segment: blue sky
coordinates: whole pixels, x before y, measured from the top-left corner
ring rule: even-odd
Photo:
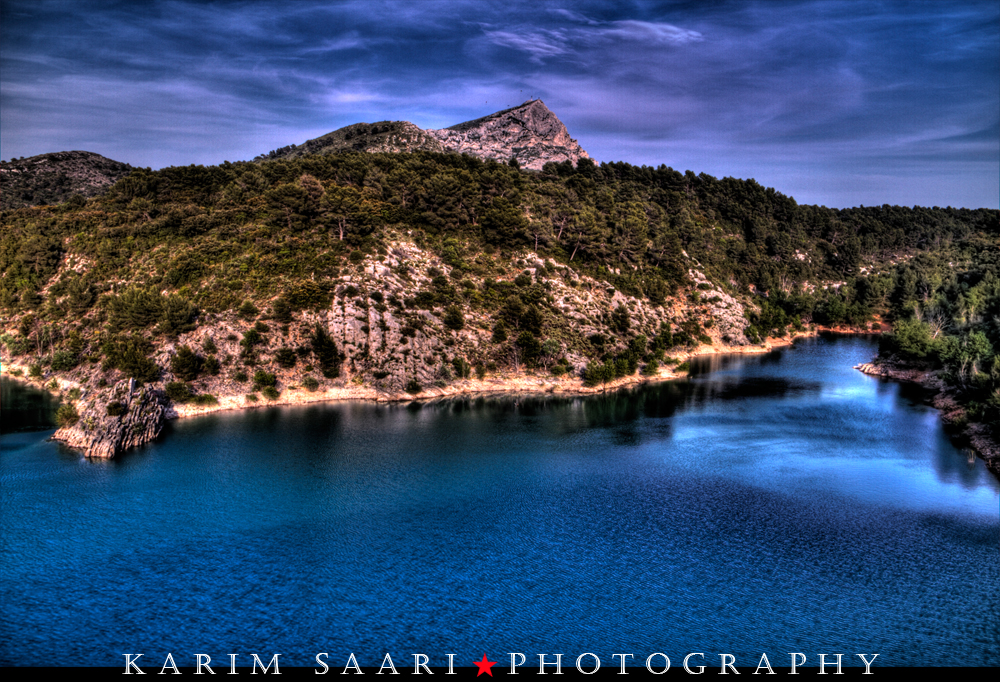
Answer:
[[[444,127],[540,97],[591,155],[600,161],[621,161],[757,180],[803,202],[839,207],[882,204],[993,207],[1000,205],[1000,2],[862,2],[858,1],[684,2],[357,1],[312,3],[0,1],[0,156],[4,159],[70,149],[89,150],[133,165],[154,167],[240,160],[359,121],[408,120],[424,128]]]

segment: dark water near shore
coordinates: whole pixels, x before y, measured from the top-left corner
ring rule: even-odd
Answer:
[[[0,434],[7,434],[15,431],[47,429],[55,428],[55,415],[59,403],[47,392],[25,383],[8,380],[6,376],[0,380]]]
[[[90,462],[46,440],[52,431],[11,431],[12,388],[4,383],[0,445],[0,665],[121,665],[123,652],[142,653],[158,667],[168,651],[188,667],[203,652],[224,668],[228,654],[282,654],[282,665],[312,665],[316,652],[327,652],[337,673],[353,651],[362,665],[378,667],[387,651],[400,668],[412,665],[412,653],[428,653],[432,665],[446,665],[448,652],[466,667],[486,653],[503,667],[510,651],[527,653],[526,672],[540,653],[562,653],[565,666],[585,651],[599,654],[604,667],[616,668],[615,652],[633,653],[639,666],[651,652],[666,652],[676,668],[687,652],[705,652],[708,665],[719,665],[718,653],[735,653],[737,664],[754,666],[765,651],[774,665],[788,665],[788,652],[804,652],[815,665],[818,653],[880,653],[875,665],[1000,665],[1000,486],[979,461],[954,447],[917,389],[864,376],[851,367],[874,356],[875,341],[856,337],[814,339],[766,356],[715,356],[696,361],[692,378],[588,399],[476,399],[425,405],[335,404],[218,414],[173,423],[166,437],[113,462]]]

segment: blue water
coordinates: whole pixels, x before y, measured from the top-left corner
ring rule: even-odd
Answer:
[[[821,653],[880,653],[876,665],[1000,665],[1000,486],[979,461],[953,446],[918,389],[861,375],[851,367],[873,357],[875,341],[857,337],[812,339],[771,355],[712,357],[695,363],[691,379],[587,399],[483,399],[424,405],[335,404],[218,414],[175,422],[162,439],[112,462],[90,462],[46,439],[52,431],[4,432],[0,439],[2,553],[0,557],[0,665],[121,665],[123,652],[143,653],[158,666],[169,651],[185,666],[200,652],[224,662],[230,653],[282,654],[283,665],[312,665],[316,652],[328,652],[335,672],[353,651],[362,666],[379,666],[388,651],[399,666],[412,665],[412,653],[427,653],[432,665],[447,665],[446,652],[466,666],[484,654],[506,666],[507,652],[524,652],[536,667],[538,653],[562,653],[568,666],[581,652],[597,652],[606,668],[618,666],[611,654],[630,651],[640,666],[650,653],[666,652],[676,667],[686,652],[704,652],[714,666],[720,653],[733,653],[739,665],[755,665],[764,652],[774,665],[788,665],[788,652]]]

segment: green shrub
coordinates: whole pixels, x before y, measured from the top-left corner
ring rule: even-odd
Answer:
[[[675,371],[680,372],[690,372],[691,367],[689,362],[686,361],[679,364],[675,369]]]
[[[404,389],[407,393],[414,395],[419,394],[423,390],[420,384],[416,378],[411,378],[406,385]]]
[[[255,391],[261,390],[263,388],[276,386],[276,378],[274,374],[261,370],[257,370],[254,375],[253,380],[253,387]]]
[[[248,381],[248,375],[243,370],[238,370],[231,375],[232,380],[240,383],[244,383]]]
[[[129,287],[121,293],[107,300],[109,326],[116,331],[126,330],[137,331],[144,329],[158,321],[163,311],[163,297],[158,293],[139,287]]]
[[[623,334],[629,331],[631,321],[629,311],[624,304],[620,304],[613,312],[611,317],[610,326],[613,330]]]
[[[219,360],[213,355],[210,355],[204,359],[204,371],[210,375],[217,376],[220,372],[221,368]]]
[[[178,295],[171,295],[163,301],[160,317],[160,323],[157,328],[160,333],[173,337],[194,330],[199,312],[196,306],[189,301]]]
[[[277,350],[274,356],[275,362],[280,366],[284,368],[290,368],[294,367],[298,359],[297,355],[293,349],[284,347]]]
[[[196,379],[201,371],[203,362],[201,357],[195,354],[189,346],[185,345],[180,347],[170,361],[171,371],[176,376],[182,381],[192,381]]]
[[[319,384],[318,380],[311,376],[306,375],[302,380],[302,384],[305,389],[311,392],[315,391],[319,388]]]
[[[515,343],[522,352],[522,358],[525,363],[530,366],[534,365],[537,361],[541,353],[542,348],[541,344],[535,336],[530,331],[522,331],[516,340]]]
[[[140,382],[150,382],[159,379],[160,369],[147,355],[153,350],[152,344],[142,336],[134,335],[130,337],[112,337],[101,346],[105,357],[104,370],[115,368],[120,370],[127,376],[135,379]]]
[[[901,320],[894,323],[892,334],[885,334],[880,341],[880,351],[898,352],[907,357],[921,359],[934,356],[942,345],[932,337],[929,325],[918,320]]]
[[[330,379],[339,377],[342,357],[334,341],[322,326],[317,324],[311,339],[311,347],[324,377]]]
[[[188,384],[182,381],[174,381],[166,384],[165,389],[166,395],[174,402],[180,404],[189,402],[196,396]]]
[[[266,386],[261,389],[261,393],[263,394],[265,398],[272,401],[277,399],[280,394],[277,389],[273,386]]]
[[[293,313],[291,303],[284,297],[280,297],[272,304],[271,319],[281,323],[287,324],[291,322],[293,318]]]
[[[659,371],[659,362],[655,359],[650,359],[647,363],[643,371],[643,375],[648,376],[656,376]]]
[[[452,365],[455,371],[456,378],[467,379],[471,376],[472,366],[463,358],[457,357],[452,360]]]
[[[40,378],[43,376],[42,369],[40,364],[30,364],[29,366],[28,373],[29,377],[36,378]]]
[[[106,414],[113,417],[120,416],[126,412],[126,406],[122,403],[118,401],[107,403],[106,408]]]
[[[259,399],[256,393],[248,393],[250,394],[246,394],[245,398],[247,402],[258,402]]]
[[[615,373],[615,367],[613,362],[607,361],[602,363],[595,361],[588,363],[582,374],[583,382],[585,386],[595,386],[599,384],[604,384],[614,379]]]
[[[218,400],[214,395],[210,394],[199,394],[193,397],[193,402],[198,405],[205,406],[216,405],[218,404]]]
[[[72,369],[78,364],[78,358],[76,354],[67,350],[62,350],[54,353],[51,364],[51,368],[55,371],[67,371]]]
[[[295,285],[284,297],[278,299],[272,307],[272,317],[277,321],[287,323],[292,321],[292,312],[299,310],[320,310],[329,308],[332,299],[329,289],[320,283],[307,279]]]
[[[443,320],[445,326],[456,331],[463,329],[465,325],[464,315],[458,306],[452,305],[446,309]]]
[[[237,310],[237,314],[241,319],[250,320],[256,317],[259,313],[258,309],[251,301],[244,301]]]
[[[75,424],[79,419],[79,415],[75,407],[69,403],[63,403],[58,409],[56,415],[56,420],[57,424],[61,429]]]

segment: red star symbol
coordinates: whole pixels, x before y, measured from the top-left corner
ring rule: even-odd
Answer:
[[[485,653],[481,661],[473,662],[479,668],[479,672],[477,673],[477,677],[485,673],[492,677],[491,667],[497,663],[489,661]]]

